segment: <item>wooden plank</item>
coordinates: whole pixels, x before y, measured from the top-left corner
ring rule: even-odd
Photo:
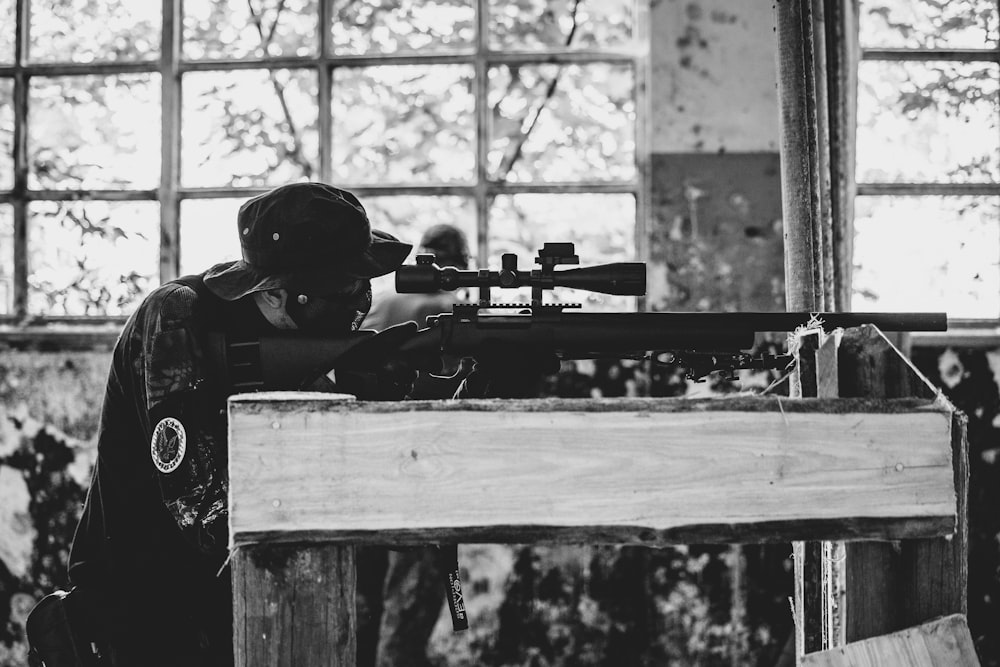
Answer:
[[[263,544],[242,546],[234,551],[231,561],[234,603],[234,654],[236,667],[297,667],[301,665],[351,666],[355,664],[356,647],[355,574],[355,547],[336,545],[311,545]]]
[[[965,416],[956,410],[952,416],[951,445],[953,452],[957,515],[956,532],[944,538],[913,540],[897,543],[875,542],[854,542],[846,545],[845,570],[846,596],[844,630],[848,643],[900,630],[946,614],[965,613],[967,608],[967,536],[968,448]],[[936,390],[875,327],[866,326],[846,331],[840,349],[841,392],[843,396],[871,395],[876,397],[925,396],[936,394]]]
[[[918,626],[894,633],[848,644],[842,647],[806,655],[801,663],[803,667],[882,667],[886,665],[906,665],[912,667],[978,667],[980,663],[974,649],[972,638],[964,615],[954,614]]]
[[[856,402],[849,413],[843,401],[759,399],[688,401],[643,400],[467,401],[339,404],[320,395],[305,399],[233,398],[230,403],[230,526],[235,543],[282,539],[423,543],[437,540],[595,542],[659,544],[692,540],[722,542],[940,534],[952,531],[955,508],[950,445],[950,414],[929,402]]]

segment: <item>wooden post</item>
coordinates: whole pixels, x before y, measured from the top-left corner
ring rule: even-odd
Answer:
[[[837,565],[831,557],[841,543],[821,542],[793,542],[793,555],[795,570],[795,623],[796,653],[798,657],[836,645],[835,627],[840,627],[835,618],[838,603],[836,589]],[[826,335],[820,327],[797,333],[795,346],[796,368],[792,384],[792,396],[803,398],[835,398],[838,394],[837,350],[839,335]]]
[[[320,544],[262,544],[238,546],[232,557],[234,608],[234,646],[235,664],[241,667],[298,667],[304,665],[351,667],[356,663],[355,548],[351,546]]]
[[[968,458],[965,416],[955,410],[951,432],[957,503],[956,533],[942,538],[906,540],[899,542],[853,542],[847,544],[845,568],[847,602],[845,624],[846,641],[853,642],[900,630],[946,614],[966,613],[968,568],[967,559],[967,526]],[[876,398],[926,397],[936,395],[936,390],[875,327],[866,326],[847,331],[840,350],[840,384],[842,397],[869,396]]]

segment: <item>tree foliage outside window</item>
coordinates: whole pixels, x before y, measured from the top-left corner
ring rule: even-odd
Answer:
[[[26,238],[25,263],[0,255],[0,282],[7,296],[0,314],[24,319],[69,316],[124,316],[157,282],[238,256],[234,227],[238,202],[284,182],[322,180],[353,189],[367,205],[372,222],[413,242],[434,221],[452,222],[466,230],[481,263],[516,235],[540,241],[574,241],[587,248],[581,259],[588,263],[635,257],[635,231],[643,189],[636,146],[641,68],[633,0],[185,0],[182,15],[160,16],[165,3],[131,0],[0,0],[0,65],[0,203],[5,202],[12,238]],[[555,224],[552,211],[580,209],[562,204],[579,194],[588,204],[573,224]],[[179,59],[162,59],[168,27],[180,36]],[[14,53],[14,28],[19,17],[28,38],[23,58]],[[27,136],[24,156],[14,151],[15,126]],[[528,264],[538,248],[516,245]],[[486,12],[485,35],[477,35],[478,12]]]
[[[995,61],[1000,35],[1000,14],[996,0],[864,0],[861,4],[861,42],[863,58],[859,71],[857,153],[858,198],[856,206],[854,310],[943,310],[951,317],[990,321],[1000,318],[1000,174],[1000,68]]]

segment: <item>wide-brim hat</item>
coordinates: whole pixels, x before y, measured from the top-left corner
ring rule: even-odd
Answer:
[[[294,289],[316,295],[335,292],[358,279],[382,276],[397,270],[413,247],[386,232],[371,227],[364,209],[353,193],[320,183],[297,183],[280,187],[245,202],[236,217],[243,259],[214,265],[204,275],[205,286],[221,298],[232,301],[252,293],[275,288]]]

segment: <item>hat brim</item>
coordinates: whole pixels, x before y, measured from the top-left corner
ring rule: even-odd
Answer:
[[[334,292],[352,281],[364,278],[375,278],[395,271],[405,260],[413,245],[399,241],[388,233],[372,229],[372,244],[361,256],[348,262],[331,262],[331,264],[278,274],[263,274],[249,266],[243,259],[214,265],[204,273],[204,282],[207,288],[217,296],[228,301],[233,301],[253,293],[266,290],[294,286],[298,289],[306,286],[312,294],[321,295]]]

